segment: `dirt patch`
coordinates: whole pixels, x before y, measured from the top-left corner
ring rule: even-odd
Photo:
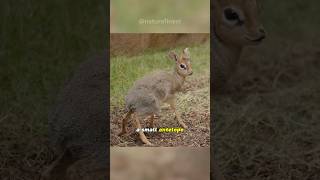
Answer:
[[[146,133],[147,138],[156,146],[164,146],[168,147],[175,146],[210,147],[210,111],[209,80],[208,75],[197,78],[192,78],[188,81],[186,83],[182,92],[178,94],[177,106],[183,120],[189,128],[181,133]],[[111,146],[143,146],[138,137],[137,133],[134,132],[135,127],[132,121],[129,121],[128,130],[129,130],[128,135],[120,137],[116,134],[120,133],[122,117],[125,113],[123,107],[114,107],[111,112],[110,126],[111,130]],[[173,112],[167,107],[163,106],[159,119],[155,122],[155,126],[159,128],[162,127],[180,127],[178,123],[174,118]],[[145,121],[141,121],[142,127],[147,127],[147,122]]]

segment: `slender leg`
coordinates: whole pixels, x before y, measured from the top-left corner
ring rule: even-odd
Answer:
[[[154,125],[155,114],[154,116],[154,114],[150,116],[149,121],[149,126],[152,128],[156,127]]]
[[[132,113],[132,111],[130,111],[125,114],[123,119],[122,120],[122,130],[119,134],[119,136],[123,135],[127,133],[127,126],[128,120],[130,117]]]
[[[146,137],[144,133],[143,133],[141,129],[142,129],[140,122],[137,115],[134,113],[133,116],[134,114],[135,123],[136,121],[135,125],[136,123],[136,128],[139,129],[139,136],[142,142],[148,145],[152,145]]]
[[[172,110],[174,111],[175,117],[178,121],[179,124],[185,129],[189,128],[186,126],[188,125],[185,125],[180,116],[180,114],[176,109],[176,101],[174,97],[170,102],[169,100],[169,103],[171,107]]]

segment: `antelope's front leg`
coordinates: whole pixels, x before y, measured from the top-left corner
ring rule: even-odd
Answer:
[[[179,124],[185,129],[189,128],[188,127],[182,120],[180,116],[180,114],[176,109],[176,100],[177,99],[173,98],[168,102],[170,105],[172,110],[174,111],[175,117],[178,121]]]
[[[152,114],[149,118],[149,127],[154,128],[155,127],[154,124],[154,119],[156,118],[154,114]]]

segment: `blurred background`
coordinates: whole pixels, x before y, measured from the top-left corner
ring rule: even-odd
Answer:
[[[315,0],[304,1],[300,0],[285,1],[267,0],[258,2],[262,4],[261,20],[267,32],[267,38],[260,46],[246,48],[241,57],[240,65],[231,82],[232,89],[226,95],[214,96],[214,108],[213,115],[216,121],[214,138],[217,162],[228,180],[267,179],[301,179],[316,180],[320,179],[320,70],[320,2]]]
[[[15,1],[0,1],[0,179],[20,179],[31,180],[38,179],[43,167],[51,161],[53,156],[48,147],[47,130],[48,112],[55,102],[57,94],[78,65],[90,57],[98,55],[106,51],[106,24],[107,20],[106,11],[107,4],[100,0],[84,1],[45,1],[35,0],[25,1],[21,0]]]
[[[111,33],[182,33],[210,33],[210,0],[177,0],[173,1],[169,0],[160,0],[162,1],[154,0],[111,0],[111,10],[110,15],[111,19],[110,30]],[[140,19],[149,20],[161,20],[165,19],[170,20],[177,20],[175,24],[140,24]]]
[[[210,53],[209,34],[197,33],[183,34],[185,33],[156,33],[152,34],[148,33],[139,34],[131,33],[112,33],[110,39],[110,52],[111,56],[110,63],[110,112],[111,146],[141,146],[134,135],[121,137],[117,135],[119,133],[121,125],[120,123],[125,111],[124,99],[128,91],[133,85],[135,81],[146,75],[161,70],[172,71],[176,63],[168,58],[169,51],[174,51],[180,56],[184,48],[188,47],[191,55],[191,63],[193,71],[193,75],[186,78],[186,81],[181,92],[177,94],[177,109],[182,114],[182,118],[186,124],[191,127],[187,131],[178,134],[174,133],[152,133],[146,136],[151,137],[151,142],[158,146],[180,146],[209,147],[210,143],[210,80]],[[174,117],[172,112],[169,108],[162,110],[160,118],[156,122],[156,127],[180,127]],[[129,134],[137,134],[133,132],[134,128],[131,121],[129,121]],[[141,121],[144,128],[146,121]]]
[[[210,153],[209,148],[145,148],[118,148],[112,147],[110,154],[111,159],[110,164],[110,175],[112,180],[124,180],[128,179],[135,180],[142,180],[140,179],[149,180],[209,180],[210,164]]]
[[[188,46],[193,46],[203,44],[207,42],[208,43],[210,39],[210,35],[207,33],[110,33],[110,56],[127,56],[140,55],[146,52],[151,51],[162,50],[166,50],[177,47]]]

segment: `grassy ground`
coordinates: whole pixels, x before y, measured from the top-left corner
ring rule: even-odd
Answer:
[[[47,116],[49,108],[53,105],[57,94],[66,79],[80,62],[85,61],[87,56],[97,53],[105,48],[105,7],[100,1],[78,1],[74,3],[70,1],[32,1],[0,1],[0,8],[0,97],[0,179],[36,179],[45,163],[51,160],[52,156],[47,146]]]
[[[179,134],[153,134],[149,136],[151,140],[155,145],[164,146],[175,146],[179,145],[192,146],[209,146],[209,100],[210,102],[209,94],[210,90],[209,85],[210,50],[209,43],[206,44],[192,47],[190,47],[190,51],[192,59],[192,66],[194,73],[191,77],[188,77],[183,92],[178,94],[178,100],[177,105],[178,109],[182,114],[182,118],[190,128],[186,132]],[[129,88],[133,85],[134,81],[147,74],[159,69],[171,71],[173,67],[173,61],[167,58],[168,50],[146,52],[146,54],[132,57],[115,57],[111,59],[111,87],[111,98],[110,102],[111,106],[111,145],[116,146],[134,146],[138,144],[134,135],[132,135],[125,137],[118,137],[117,134],[120,130],[120,125],[121,119],[124,113],[124,98]],[[173,113],[169,110],[164,109],[161,114],[160,118],[156,124],[157,127],[178,127],[178,122],[174,120]],[[183,48],[178,48],[174,50],[180,53]],[[133,131],[133,126],[130,126],[131,132]]]
[[[264,10],[263,17],[265,26],[268,32],[268,38],[261,46],[254,48],[248,48],[244,53],[237,73],[232,80],[233,89],[229,94],[215,97],[215,109],[213,113],[216,118],[215,136],[217,161],[228,180],[269,179],[316,180],[320,179],[320,87],[320,54],[319,23],[320,17],[317,9],[320,5],[318,1],[303,1],[277,2],[271,1],[264,1]],[[276,3],[278,8],[273,8]]]

